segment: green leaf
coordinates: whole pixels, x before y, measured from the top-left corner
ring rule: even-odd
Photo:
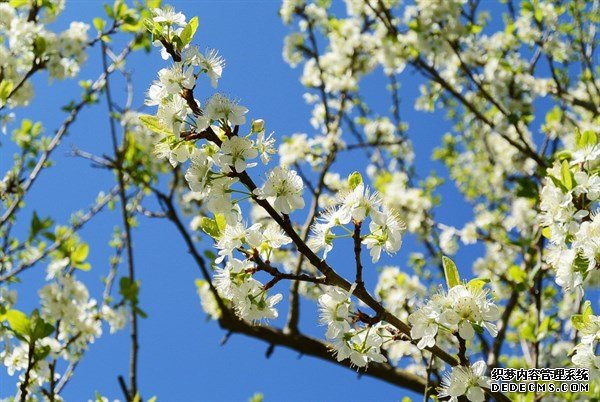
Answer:
[[[204,250],[203,254],[207,259],[211,260],[211,261],[216,259],[217,257],[217,255],[213,252],[210,250]]]
[[[363,183],[363,180],[361,175],[359,172],[355,171],[348,177],[348,184],[351,190],[353,190],[361,184]]]
[[[89,271],[91,268],[91,264],[89,263],[77,263],[79,264],[75,264],[74,267],[80,270],[85,271]]]
[[[29,0],[10,0],[9,3],[10,6],[14,8],[22,7],[23,6],[29,4]]]
[[[571,317],[571,321],[574,327],[578,330],[585,328],[585,324],[583,320],[583,316],[580,314],[576,314]]]
[[[38,311],[34,310],[31,317],[31,340],[35,340],[44,338],[48,336],[54,332],[54,327],[50,324],[44,321],[40,316]]]
[[[149,18],[145,18],[142,22],[145,27],[149,32],[153,32],[155,27],[155,23],[154,23],[153,19]]]
[[[34,359],[35,361],[39,361],[43,360],[49,355],[50,351],[50,346],[45,345],[47,346],[37,347],[36,347],[34,355]]]
[[[106,24],[106,21],[99,17],[97,17],[93,19],[93,24],[97,31],[102,32]]]
[[[26,314],[18,310],[11,309],[7,311],[4,315],[4,319],[8,322],[11,329],[16,333],[24,337],[30,333],[31,329],[31,323],[29,319]]]
[[[442,260],[444,271],[446,282],[449,289],[460,284],[460,278],[458,270],[454,262],[449,258],[445,256],[442,256]]]
[[[577,314],[572,316],[571,320],[573,325],[577,330],[581,330],[585,329],[590,322],[590,318],[593,314],[593,312],[590,301],[586,301],[582,308],[582,314]]]
[[[42,55],[45,51],[47,47],[47,43],[45,38],[41,36],[37,36],[34,42],[34,53],[37,57],[38,56]]]
[[[483,30],[483,27],[480,25],[469,24],[469,27],[470,33],[474,34],[478,34],[479,33]]]
[[[569,163],[565,160],[564,159],[561,166],[561,170],[562,182],[567,189],[567,190],[571,190],[573,187],[573,176],[570,169]]]
[[[202,230],[210,236],[216,239],[218,239],[221,235],[221,231],[218,225],[217,221],[207,217],[202,217],[200,226]]]
[[[223,233],[227,225],[227,222],[224,214],[215,214],[215,220],[218,228],[221,233]]]
[[[537,341],[541,341],[542,340],[547,336],[550,329],[551,319],[551,317],[546,317],[541,323],[539,328],[538,331],[536,339]]]
[[[508,278],[515,282],[516,283],[522,283],[526,281],[527,277],[527,273],[517,265],[514,265],[509,268],[508,273]]]
[[[247,401],[250,402],[263,402],[264,397],[262,393],[256,393]]]
[[[160,7],[161,1],[162,0],[147,0],[146,3],[147,8],[151,9]]]
[[[45,232],[53,225],[53,221],[49,218],[40,219],[35,210],[33,213],[28,240],[30,241],[35,238],[39,234]]]
[[[0,99],[4,102],[7,100],[12,91],[14,87],[14,86],[13,82],[7,79],[3,79],[0,83]]]
[[[135,307],[134,305],[134,310],[137,314],[138,315],[142,318],[144,318],[144,319],[148,317],[147,313],[141,309],[136,305]]]
[[[546,227],[542,229],[542,235],[547,239],[551,239],[552,235],[552,231],[550,227]]]
[[[103,6],[108,17],[111,17],[109,18],[114,19],[115,16],[113,10],[108,4],[104,4]]]
[[[140,286],[140,282],[138,281],[132,282],[129,277],[122,277],[119,282],[120,287],[119,292],[126,300],[130,301],[133,306],[136,307],[138,302],[138,297]]]
[[[89,246],[85,243],[80,243],[71,253],[70,258],[73,263],[76,264],[84,262],[87,257],[89,253]]]
[[[591,303],[588,299],[587,302],[586,300],[582,309],[582,313],[586,320],[587,321],[589,321],[591,315],[592,317],[593,313],[593,310],[591,304]]]
[[[167,135],[173,135],[172,131],[166,127],[159,121],[158,117],[151,115],[140,115],[139,120],[150,130],[158,134]]]
[[[113,6],[114,13],[115,19],[120,20],[124,19],[126,15],[128,8],[124,1],[122,0],[116,0]]]
[[[581,132],[578,136],[577,142],[578,148],[584,148],[588,146],[592,146],[596,145],[597,141],[597,134],[590,130],[587,130],[582,133]]]
[[[471,290],[479,290],[483,288],[485,284],[490,282],[490,280],[488,279],[477,278],[470,280],[467,284],[467,288]]]
[[[534,12],[534,17],[537,22],[540,23],[542,22],[544,15],[543,10],[538,6],[536,6]]]
[[[179,37],[181,41],[180,45],[180,49],[181,49],[191,42],[199,25],[197,17],[193,17],[186,26],[181,33]]]
[[[548,177],[550,178],[554,185],[560,189],[563,193],[567,193],[569,191],[563,183],[558,179],[553,176],[549,175]]]
[[[597,133],[591,131],[587,131],[588,135],[587,144],[589,146],[593,146],[597,144],[598,144],[598,137]]]

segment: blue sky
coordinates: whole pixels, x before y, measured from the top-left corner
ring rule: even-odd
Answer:
[[[140,218],[140,226],[133,231],[137,275],[142,282],[141,305],[150,317],[140,321],[140,362],[139,385],[145,398],[157,395],[160,401],[206,400],[217,401],[246,401],[254,392],[263,392],[267,401],[317,400],[322,401],[395,401],[409,394],[401,389],[342,368],[278,347],[270,359],[265,359],[266,343],[234,334],[224,347],[218,343],[224,334],[215,323],[207,322],[201,310],[194,283],[199,273],[173,227],[167,222]],[[302,100],[303,88],[298,81],[302,68],[290,69],[281,58],[282,39],[289,29],[282,24],[277,14],[279,1],[173,1],[169,2],[190,17],[198,14],[201,23],[194,41],[202,48],[215,47],[228,62],[219,89],[250,109],[249,117],[266,119],[268,130],[274,130],[278,139],[296,132],[312,132],[309,124],[310,110]],[[97,154],[111,153],[105,103],[83,110],[68,136],[54,155],[56,165],[44,172],[29,196],[27,207],[19,214],[27,221],[33,210],[64,224],[72,211],[86,207],[93,202],[99,189],[107,190],[113,185],[111,172],[91,168],[85,160],[66,156],[72,145]],[[122,398],[117,382],[117,375],[127,375],[129,352],[128,330],[112,335],[107,334],[90,347],[63,395],[67,401],[88,400],[97,391],[111,398]],[[409,134],[415,146],[417,168],[422,175],[440,166],[430,160],[431,150],[451,127],[442,113],[424,114],[414,111],[413,105],[421,79],[415,74],[407,72],[401,76],[402,116],[410,125]],[[91,245],[90,258],[93,270],[77,274],[98,298],[102,297],[100,277],[106,275],[111,250],[108,244],[113,227],[120,223],[120,214],[106,211],[82,230],[80,235]],[[76,81],[60,82],[47,86],[47,75],[35,78],[37,87],[36,98],[29,108],[19,111],[18,116],[43,121],[49,136],[66,116],[59,108],[81,93]],[[133,71],[136,105],[142,105],[145,90],[165,63],[154,52],[150,56],[139,52],[129,59],[128,68]],[[440,208],[437,215],[443,223],[460,226],[471,216],[455,189],[448,184],[442,189],[443,203],[452,207]],[[103,14],[101,1],[70,1],[55,27],[61,27],[71,20],[91,21],[93,17]],[[37,290],[42,283],[44,266],[40,265],[23,275],[18,308],[28,311],[37,305]],[[364,80],[363,92],[377,109],[387,112],[389,95],[385,90],[386,81],[377,75]],[[315,326],[315,307],[305,302],[301,325],[309,334],[322,337],[325,328]],[[80,79],[94,79],[101,72],[100,49],[95,47],[81,74]],[[361,168],[362,158],[343,158],[335,167],[343,174]],[[417,249],[409,237],[398,256],[382,262],[403,265],[409,252]],[[457,261],[466,265],[477,253],[478,247],[460,252]],[[0,379],[0,397],[13,393],[13,380]],[[371,266],[366,274],[367,284],[374,288],[377,268]],[[124,94],[124,82],[116,80],[112,87],[117,96]],[[343,267],[346,261],[340,252],[331,261]],[[0,166],[3,171],[11,158],[0,157]],[[202,101],[211,91],[196,96]],[[115,41],[114,46],[117,52],[122,41]],[[284,317],[286,304],[280,305]]]

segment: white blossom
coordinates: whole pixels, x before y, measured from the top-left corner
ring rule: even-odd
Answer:
[[[275,210],[280,213],[289,214],[295,210],[304,208],[305,203],[302,196],[303,184],[301,177],[295,171],[286,169],[281,167],[275,167],[268,175],[265,183],[261,188],[254,190],[254,194],[260,199],[266,199],[273,203]]]

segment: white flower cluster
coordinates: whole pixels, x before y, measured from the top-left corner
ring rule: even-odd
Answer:
[[[552,168],[548,170],[548,178],[541,192],[541,213],[539,217],[540,224],[545,227],[544,234],[550,241],[545,259],[556,271],[556,281],[564,290],[583,289],[582,284],[592,271],[597,272],[600,267],[600,214],[598,210],[598,202],[600,198],[600,144],[596,133],[589,131],[578,135],[576,147],[571,153],[571,161],[556,162]]]
[[[220,296],[231,302],[237,313],[240,317],[251,321],[257,321],[267,319],[277,318],[278,312],[274,306],[282,299],[282,295],[267,296],[267,289],[261,283],[252,276],[258,270],[255,261],[249,258],[241,260],[234,257],[233,252],[247,246],[247,253],[257,253],[263,260],[268,261],[273,252],[284,245],[291,243],[291,239],[283,233],[281,229],[273,223],[267,224],[257,223],[246,229],[240,221],[234,225],[227,225],[218,239],[216,246],[219,250],[220,257],[215,262],[219,262],[226,258],[225,266],[216,268],[215,286]]]
[[[203,105],[192,96],[200,75],[206,74],[215,88],[222,74],[224,61],[213,49],[202,55],[196,47],[189,45],[189,34],[182,47],[182,39],[191,25],[198,25],[172,9],[154,11],[154,30],[160,31],[160,39],[154,43],[163,47],[163,58],[181,59],[170,68],[159,70],[158,78],[149,89],[146,104],[158,106],[157,116],[142,116],[141,120],[152,130],[159,134],[154,153],[160,158],[168,158],[173,166],[190,160],[185,178],[196,199],[202,202],[216,219],[195,220],[195,226],[200,227],[215,239],[220,256],[215,263],[224,262],[224,266],[216,268],[215,283],[219,296],[229,302],[240,317],[253,321],[278,317],[274,306],[282,299],[282,295],[268,296],[266,287],[252,276],[260,269],[255,258],[259,256],[266,265],[276,250],[292,241],[279,227],[268,223],[258,223],[248,228],[242,223],[241,201],[251,198],[268,202],[276,212],[286,215],[304,207],[303,182],[298,173],[283,166],[278,166],[269,171],[263,187],[249,188],[240,184],[240,176],[257,165],[257,157],[266,165],[275,152],[273,136],[266,135],[264,120],[253,120],[248,134],[244,135],[238,132],[240,126],[246,123],[247,109],[219,93],[215,94]],[[208,296],[210,289],[205,285],[199,287],[200,295]],[[189,137],[208,139],[204,144],[194,144]],[[217,316],[209,301],[203,301],[212,316]],[[243,257],[239,260],[235,254],[245,246]]]
[[[495,323],[499,318],[499,309],[488,297],[488,292],[475,282],[467,285],[462,284],[451,287],[447,293],[441,290],[430,298],[427,303],[409,316],[408,320],[411,325],[411,338],[420,340],[417,345],[421,349],[434,346],[440,330],[458,334],[463,340],[469,340],[473,338],[476,331],[487,329],[492,336],[496,336],[497,332]]]
[[[355,311],[355,307],[351,300],[351,293],[335,288],[329,288],[318,299],[320,314],[320,324],[327,325],[326,338],[332,341],[332,347],[338,361],[342,361],[349,358],[352,364],[358,367],[366,367],[370,361],[384,363],[386,359],[381,352],[381,348],[384,342],[385,328],[379,324],[362,327],[353,326]]]
[[[422,189],[410,186],[408,182],[408,174],[397,171],[392,173],[387,172],[381,173],[375,175],[375,182],[386,206],[400,212],[405,220],[408,232],[417,233],[425,233],[429,231],[431,227],[431,219],[427,216],[433,205],[431,199]]]
[[[154,149],[159,157],[167,157],[174,166],[191,159],[191,164],[186,174],[186,179],[193,191],[202,193],[211,212],[225,214],[229,223],[239,220],[239,209],[236,202],[231,197],[231,186],[238,181],[231,173],[238,174],[257,165],[252,160],[259,157],[265,165],[275,151],[273,137],[265,135],[264,122],[260,120],[253,121],[250,134],[242,136],[227,131],[232,127],[245,124],[247,109],[218,93],[212,96],[203,107],[198,100],[187,98],[201,74],[207,74],[215,87],[222,73],[224,61],[214,50],[201,54],[196,47],[186,45],[182,53],[180,62],[175,62],[172,68],[159,70],[159,79],[153,83],[148,92],[146,104],[159,106],[156,117],[161,136]],[[277,167],[270,172],[264,186],[253,193],[260,198],[270,200],[278,212],[287,214],[304,207],[304,201],[302,197],[303,183],[296,173],[285,168]],[[184,139],[185,134],[200,133],[208,129],[217,135],[220,144],[211,143],[196,147]],[[173,24],[185,25],[185,18],[177,17],[171,9],[168,19],[161,13],[156,15],[153,22],[167,25],[169,20]],[[172,35],[181,34],[181,28],[173,31]],[[248,138],[256,133],[256,140]]]
[[[404,321],[408,318],[409,313],[417,306],[419,300],[422,300],[427,294],[427,290],[416,275],[409,275],[401,270],[397,267],[386,266],[381,269],[375,291],[377,295],[383,302],[385,307],[395,316]]]
[[[485,374],[487,367],[483,361],[478,361],[470,366],[459,366],[453,367],[451,372],[446,374],[442,380],[442,384],[437,395],[441,398],[449,398],[448,402],[457,402],[459,397],[464,396],[471,402],[482,402],[486,400],[484,388],[490,389],[490,379]]]
[[[224,268],[217,268],[215,279],[215,285],[220,295],[231,301],[240,317],[252,321],[256,321],[264,319],[272,319],[278,317],[278,311],[274,306],[284,298],[281,293],[271,296],[267,296],[267,292],[262,283],[252,277],[252,272],[254,268],[254,264],[250,261],[230,258]]]
[[[44,3],[43,7],[38,7],[36,13],[43,14],[44,18],[33,18],[28,7],[15,7],[12,2],[0,2],[0,69],[2,73],[3,90],[9,93],[15,91],[6,102],[11,107],[27,104],[33,95],[33,86],[27,79],[29,75],[38,70],[45,69],[49,72],[50,79],[62,79],[77,76],[81,65],[86,59],[85,49],[88,45],[88,35],[89,25],[79,22],[71,22],[68,29],[58,34],[47,30],[44,20],[50,21],[63,10],[64,1],[53,0]],[[0,98],[0,106],[4,106],[4,102]]]
[[[102,321],[108,322],[111,334],[126,325],[126,307],[112,308],[106,304],[99,306],[95,299],[91,298],[87,287],[67,271],[71,261],[65,257],[49,264],[47,271],[50,282],[39,291],[41,308],[39,317],[45,322],[57,325],[50,335],[35,339],[35,343],[32,347],[29,340],[15,337],[14,332],[5,331],[0,333],[3,339],[0,360],[6,367],[9,376],[20,372],[20,381],[24,380],[25,371],[28,366],[28,355],[31,347],[39,351],[47,351],[42,358],[36,359],[35,365],[30,371],[29,393],[34,396],[50,377],[50,364],[53,359],[61,359],[73,363],[80,359],[83,353],[102,333]],[[0,287],[0,305],[7,310],[15,303],[16,293]],[[55,371],[55,380],[60,380],[60,374]]]
[[[362,179],[358,173],[353,173],[349,178],[349,182],[355,179],[360,182],[353,185],[351,190],[339,192],[335,205],[326,211],[312,227],[312,234],[307,243],[315,252],[324,251],[323,255],[324,259],[333,247],[333,240],[340,237],[347,237],[353,233],[346,225],[352,221],[358,223],[370,218],[369,229],[370,233],[361,238],[362,243],[366,245],[370,252],[373,262],[377,262],[380,258],[382,250],[391,255],[400,249],[405,226],[403,222],[395,211],[382,207],[379,195],[371,190],[362,183]],[[346,230],[346,235],[337,235],[332,232],[337,227]]]
[[[59,340],[64,341],[74,338],[70,346],[74,352],[70,353],[75,356],[102,334],[101,323],[97,318],[99,314],[97,302],[91,298],[85,285],[70,275],[58,275],[55,281],[47,285],[40,290],[40,294],[42,309],[42,317],[49,322],[59,321]]]

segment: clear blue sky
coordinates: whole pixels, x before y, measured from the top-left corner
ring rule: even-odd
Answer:
[[[140,322],[141,337],[139,386],[146,398],[156,394],[160,401],[208,400],[213,401],[243,401],[258,391],[263,392],[267,401],[298,400],[327,401],[396,401],[409,394],[384,382],[364,376],[360,379],[352,371],[280,348],[269,359],[265,359],[266,343],[234,334],[224,347],[218,344],[224,334],[214,322],[207,322],[201,310],[194,282],[200,274],[169,222],[140,218],[140,227],[133,232],[138,277],[142,280],[141,305],[150,317]],[[298,81],[302,69],[291,70],[282,60],[281,51],[284,36],[288,31],[277,15],[280,1],[170,1],[188,16],[199,15],[200,25],[195,41],[201,48],[214,47],[227,59],[227,65],[219,90],[238,99],[250,109],[249,117],[266,119],[268,130],[275,130],[278,138],[297,132],[311,133],[309,109],[302,100],[303,88]],[[110,153],[106,104],[102,103],[83,112],[55,155],[56,165],[44,172],[36,184],[20,217],[28,219],[34,209],[43,216],[52,216],[59,222],[66,222],[71,211],[87,207],[94,199],[99,189],[109,189],[114,181],[111,173],[89,167],[86,161],[66,156],[72,144],[97,154]],[[106,334],[89,349],[64,393],[65,401],[82,401],[93,397],[95,390],[111,398],[123,398],[117,383],[117,375],[127,375],[129,354],[128,330],[112,335]],[[402,75],[402,117],[410,123],[410,135],[415,144],[418,169],[422,174],[440,166],[430,161],[431,150],[451,126],[440,113],[426,115],[415,111],[412,105],[421,82],[417,75],[408,72]],[[37,91],[35,100],[28,111],[20,110],[18,116],[43,121],[49,136],[66,115],[59,108],[80,94],[76,81],[47,84],[47,76],[36,77]],[[91,244],[90,261],[94,269],[78,274],[99,300],[101,294],[100,277],[106,275],[111,250],[107,245],[113,227],[121,222],[119,213],[105,212],[82,231],[81,236]],[[144,92],[164,63],[156,53],[149,55],[138,53],[128,60],[128,66],[133,72],[136,105],[142,105]],[[453,186],[445,186],[442,192],[446,208],[440,208],[437,214],[443,223],[460,226],[470,216]],[[91,21],[93,17],[103,14],[101,1],[68,0],[66,11],[54,26],[61,27],[71,20]],[[45,265],[39,265],[23,275],[18,308],[29,311],[37,305],[36,291],[42,283]],[[389,104],[384,79],[371,77],[364,81],[363,92],[384,113]],[[80,79],[94,79],[101,71],[100,48],[93,48]],[[315,307],[306,303],[302,321],[309,334],[322,337],[325,328],[315,326]],[[381,262],[403,265],[409,252],[416,250],[413,240],[408,239],[398,256]],[[360,167],[361,159],[344,158],[337,166],[338,171],[347,173]],[[472,247],[460,252],[457,261],[467,264],[481,249]],[[13,380],[0,379],[0,398],[13,393]],[[370,267],[366,280],[372,289],[375,284],[375,267]],[[123,82],[115,81],[112,92],[123,95]],[[344,259],[337,253],[332,263],[343,266]],[[8,161],[3,156],[0,165],[4,169]]]

